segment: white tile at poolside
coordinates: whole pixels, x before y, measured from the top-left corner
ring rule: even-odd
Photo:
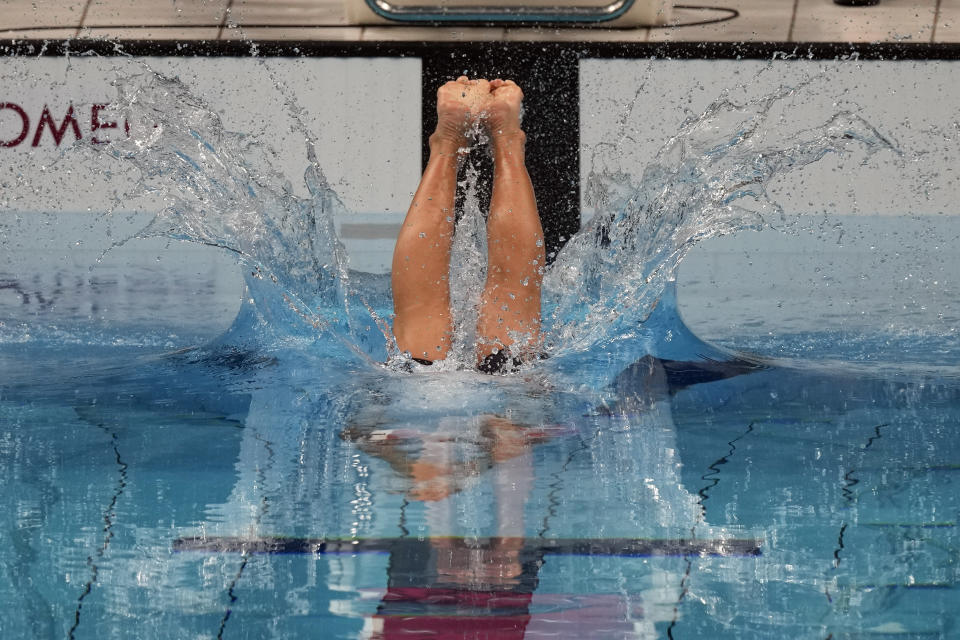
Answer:
[[[0,0],[0,30],[35,27],[79,27],[87,0]]]
[[[180,27],[149,26],[137,28],[117,27],[84,28],[80,30],[79,39],[127,40],[171,40],[182,41],[205,40],[216,40],[219,33],[219,27],[214,26],[202,27]]]
[[[706,10],[674,8],[672,23],[678,25],[650,29],[650,42],[673,41],[722,41],[726,42],[749,41],[787,41],[793,12],[793,0],[708,0],[694,4],[711,8]],[[740,14],[733,18],[707,24],[694,24],[708,20],[720,20],[730,14],[726,9],[734,9]]]
[[[929,42],[931,38],[937,0],[881,0],[878,5],[854,7],[837,5],[831,0],[799,0],[792,36],[792,41],[878,42],[882,41]]]
[[[936,25],[934,36],[934,42],[951,43],[960,42],[960,0],[942,0]]]
[[[297,41],[357,41],[361,39],[362,27],[256,27],[248,28],[242,27],[228,28],[223,30],[220,36],[221,40],[248,40],[259,41],[274,40]]]
[[[437,41],[441,42],[476,41],[494,41],[503,39],[505,30],[497,27],[416,27],[397,27],[387,26],[383,27],[369,26],[363,28],[361,39],[365,41]]]
[[[234,0],[229,9],[228,22],[232,24],[258,26],[274,25],[295,26],[336,26],[348,24],[342,0]]]
[[[506,29],[505,39],[511,41],[587,42],[646,42],[649,31],[646,27],[625,29],[597,28],[568,28],[514,28]]]
[[[203,0],[191,2],[182,0],[90,0],[82,26],[91,28],[117,26],[125,27],[170,26],[183,27],[220,26],[229,0]]]
[[[0,32],[0,40],[64,40],[74,38],[76,34],[76,28],[68,29],[27,29],[8,32]]]

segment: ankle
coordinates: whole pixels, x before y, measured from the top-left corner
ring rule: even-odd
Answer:
[[[429,136],[429,144],[431,155],[448,156],[457,156],[459,152],[466,144],[466,137],[446,130],[439,129]]]
[[[498,144],[513,144],[517,143],[522,144],[526,142],[526,133],[520,128],[516,126],[512,127],[505,127],[501,128],[491,127],[487,130],[493,145],[495,146]]]
[[[511,131],[503,130],[490,132],[491,144],[494,154],[495,160],[505,160],[509,158],[524,159],[525,154],[526,136],[525,132],[520,129],[515,129]]]

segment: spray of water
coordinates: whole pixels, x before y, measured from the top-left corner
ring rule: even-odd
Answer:
[[[773,127],[767,120],[774,107],[796,91],[789,88],[739,105],[724,96],[687,124],[657,153],[656,160],[638,176],[621,166],[618,145],[603,145],[595,150],[594,165],[587,182],[587,201],[599,214],[567,245],[546,277],[544,288],[551,310],[546,324],[549,349],[557,353],[596,349],[598,345],[617,339],[649,315],[687,252],[698,242],[709,237],[770,225],[787,225],[792,222],[767,192],[767,186],[776,175],[813,163],[829,153],[842,153],[854,147],[868,154],[894,147],[883,135],[854,113],[839,112],[819,126],[793,134],[789,145],[768,141]]]
[[[243,135],[224,131],[218,115],[177,80],[150,73],[119,81],[119,106],[139,123],[152,123],[128,139],[110,145],[106,152],[132,163],[140,173],[142,189],[161,195],[165,207],[138,236],[163,236],[202,243],[235,252],[243,263],[251,306],[246,304],[232,338],[257,340],[324,337],[334,351],[365,357],[362,334],[368,333],[370,324],[384,324],[349,285],[346,254],[335,233],[334,215],[344,208],[319,167],[312,145],[308,149],[308,163],[303,178],[309,197],[296,196],[289,181],[274,170],[270,149]]]
[[[638,328],[655,307],[685,254],[701,239],[749,228],[790,223],[765,188],[775,176],[854,148],[869,155],[894,145],[855,113],[842,111],[817,126],[792,134],[786,144],[777,135],[769,114],[797,91],[796,87],[738,103],[725,94],[683,126],[642,172],[623,165],[619,144],[600,145],[593,153],[593,167],[587,182],[587,202],[599,213],[566,246],[544,278],[544,343],[554,361],[622,347],[631,340],[638,355],[651,346],[635,339]],[[327,182],[311,146],[304,178],[310,197],[297,197],[286,178],[271,169],[270,149],[256,140],[224,130],[217,115],[178,81],[151,73],[119,82],[119,102],[130,121],[157,123],[126,140],[110,146],[108,152],[136,165],[144,188],[161,194],[166,206],[142,234],[168,236],[222,247],[236,253],[245,265],[252,304],[245,306],[232,337],[322,340],[325,349],[374,361],[398,355],[386,322],[374,312],[360,288],[353,286],[344,249],[336,237],[332,216],[344,207]],[[477,195],[477,171],[468,166],[461,186],[466,194],[455,237],[450,281],[456,332],[453,353],[470,353],[476,304],[482,284],[485,255],[484,218]],[[483,152],[479,141],[472,153]]]

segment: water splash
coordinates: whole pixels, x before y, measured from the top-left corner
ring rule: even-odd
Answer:
[[[347,257],[334,228],[334,217],[344,207],[326,180],[312,146],[308,143],[308,163],[303,178],[309,197],[296,196],[288,179],[274,170],[274,151],[247,136],[225,131],[217,114],[178,81],[158,74],[146,74],[120,80],[118,104],[131,121],[153,124],[108,147],[109,154],[133,163],[139,171],[141,187],[162,197],[165,207],[137,237],[162,236],[202,243],[235,252],[244,266],[249,299],[230,335],[230,340],[260,343],[266,339],[315,338],[322,336],[342,355],[370,357],[362,347],[372,326],[377,327],[380,351],[384,350],[383,327],[379,317],[349,284]]]
[[[725,95],[713,103],[700,115],[686,122],[657,154],[655,160],[638,176],[621,164],[622,150],[618,144],[603,144],[594,150],[593,167],[587,179],[586,202],[600,212],[568,243],[545,278],[544,289],[549,315],[545,320],[547,349],[558,357],[579,352],[622,350],[624,343],[639,337],[637,329],[658,303],[682,259],[695,244],[707,238],[748,229],[796,224],[767,193],[767,186],[776,176],[818,161],[826,155],[856,149],[868,155],[896,147],[874,127],[851,111],[838,112],[821,125],[791,134],[787,144],[776,138],[777,122],[770,122],[773,110],[796,92],[796,88],[783,88],[773,94],[738,104]],[[664,336],[646,336],[625,353],[626,361],[655,349]]]
[[[451,247],[450,290],[454,332],[449,359],[453,360],[454,366],[471,366],[475,359],[473,346],[476,340],[477,303],[481,296],[486,275],[487,257],[486,217],[481,205],[480,174],[476,164],[468,160],[464,172],[464,178],[457,184],[463,193],[462,206],[458,216],[453,243]],[[476,137],[472,141],[475,148],[480,142]]]
[[[856,149],[869,155],[896,146],[857,114],[843,110],[817,126],[777,139],[777,122],[769,115],[797,90],[784,88],[770,95],[739,103],[725,95],[682,126],[641,173],[622,163],[622,149],[614,143],[597,147],[587,185],[587,201],[599,213],[570,241],[544,276],[544,330],[545,349],[555,363],[612,354],[626,363],[653,351],[669,336],[645,332],[642,323],[661,300],[680,263],[692,246],[705,238],[768,225],[787,226],[793,223],[766,191],[773,177],[810,164],[829,154]],[[345,208],[326,180],[310,144],[304,178],[309,197],[296,196],[288,180],[272,168],[272,151],[258,140],[225,131],[217,115],[178,81],[151,73],[120,81],[118,100],[130,121],[156,123],[109,147],[109,152],[136,165],[144,189],[161,195],[166,207],[140,235],[162,235],[221,247],[237,253],[245,267],[249,301],[225,341],[318,340],[331,354],[377,362],[398,354],[388,326],[348,268],[348,258],[334,231],[334,216]],[[477,172],[469,166],[462,187],[466,194],[454,241],[451,279],[456,333],[453,354],[472,353],[475,307],[482,287],[485,252],[484,216],[479,206]],[[472,357],[454,357],[454,366],[468,366]]]

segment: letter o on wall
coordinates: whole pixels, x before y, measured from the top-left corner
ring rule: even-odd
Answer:
[[[15,147],[22,143],[28,135],[29,127],[29,119],[25,111],[18,104],[4,102],[0,104],[0,110],[8,109],[14,111],[20,116],[22,124],[22,129],[20,135],[15,139],[8,141],[0,140],[0,147]]]

